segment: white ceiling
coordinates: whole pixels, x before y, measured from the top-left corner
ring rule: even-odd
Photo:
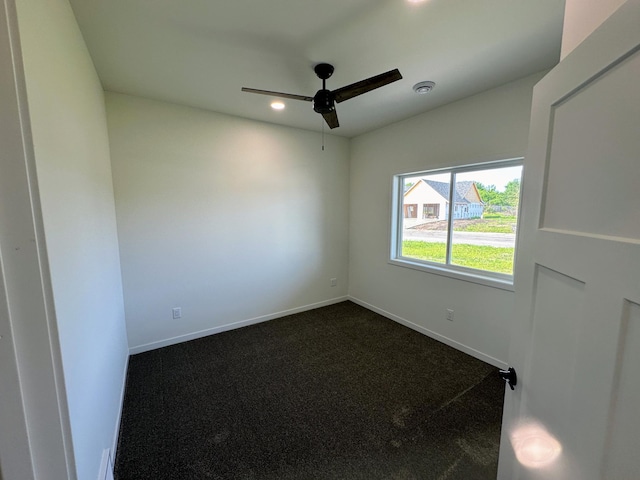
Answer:
[[[349,138],[555,65],[559,58],[565,0],[428,0],[419,4],[396,0],[70,0],[105,90],[141,96],[269,122],[317,131],[322,129],[322,117],[313,111],[310,103],[287,99],[285,111],[275,112],[269,106],[272,97],[240,92],[241,86],[311,96],[322,86],[311,67],[320,62],[332,63],[336,69],[326,86],[332,90],[398,67],[404,79],[337,105],[340,127],[330,132]],[[428,95],[413,94],[412,85],[423,80],[436,81],[436,88]]]

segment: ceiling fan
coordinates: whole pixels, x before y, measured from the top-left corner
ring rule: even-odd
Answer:
[[[363,80],[332,91],[326,89],[326,80],[334,73],[334,67],[326,62],[315,65],[314,70],[316,74],[322,81],[322,87],[313,97],[255,89],[243,87],[241,91],[246,92],[312,102],[314,111],[321,114],[328,125],[331,129],[339,127],[338,119],[335,107],[335,102],[340,103],[344,101],[402,79],[400,72],[396,69]]]

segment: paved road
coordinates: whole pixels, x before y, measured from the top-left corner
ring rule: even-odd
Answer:
[[[462,243],[476,245],[484,245],[500,247],[509,247],[513,248],[515,245],[515,234],[488,233],[480,232],[454,232],[454,243]],[[447,231],[414,230],[412,229],[405,229],[403,232],[403,240],[415,240],[431,242],[439,242],[446,243],[447,235]]]

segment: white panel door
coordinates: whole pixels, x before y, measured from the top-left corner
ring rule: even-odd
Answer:
[[[640,479],[640,0],[629,0],[535,87],[528,155],[525,160],[522,213],[515,273],[516,309],[509,361],[520,377],[515,390],[506,392],[499,472],[499,479],[593,479],[622,480]]]

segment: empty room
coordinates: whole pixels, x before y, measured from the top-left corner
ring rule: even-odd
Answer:
[[[640,0],[451,1],[447,0],[261,1],[170,0],[2,0],[0,42],[0,480],[292,479],[631,479],[640,476],[637,456],[640,343],[640,239],[639,150]]]

